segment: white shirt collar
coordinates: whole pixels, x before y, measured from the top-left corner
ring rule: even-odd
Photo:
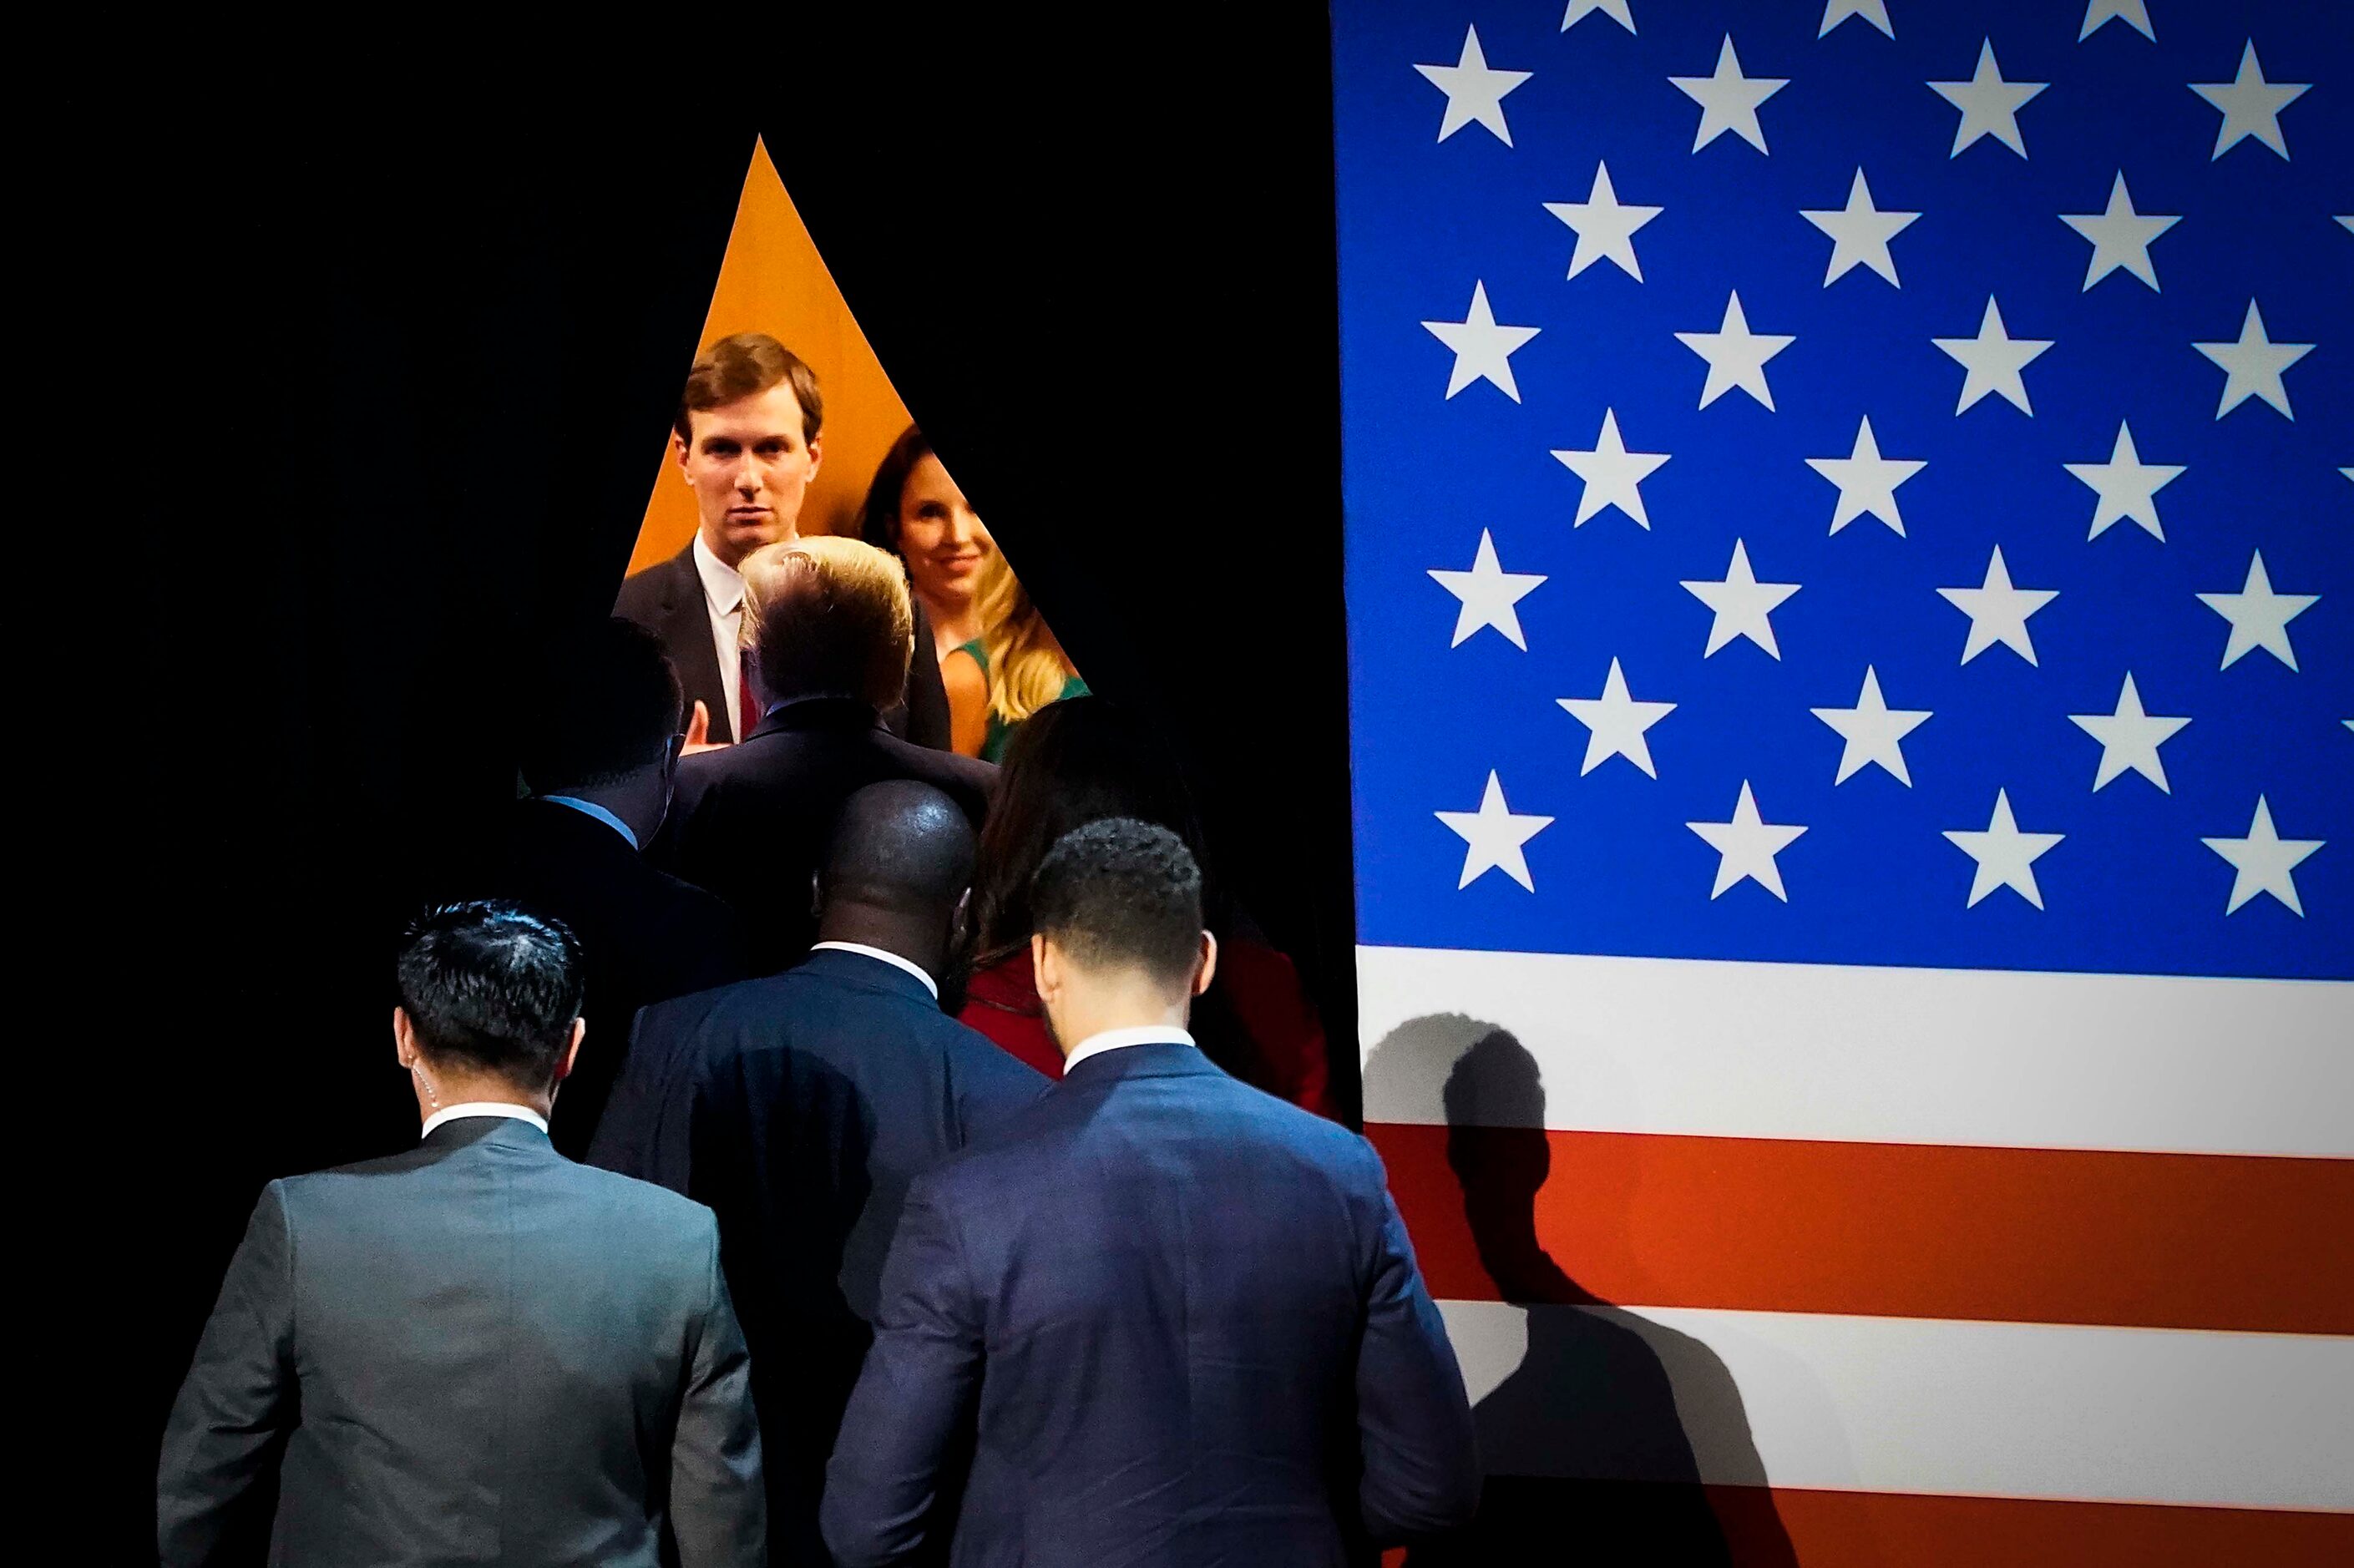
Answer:
[[[1180,1044],[1191,1046],[1196,1044],[1187,1030],[1169,1025],[1143,1025],[1119,1028],[1100,1032],[1085,1039],[1066,1054],[1065,1061],[1066,1075],[1087,1057],[1125,1047],[1156,1044]]]
[[[709,606],[719,614],[732,615],[741,607],[744,587],[742,575],[716,556],[698,529],[692,545],[692,553]]]
[[[511,1118],[528,1122],[545,1135],[549,1128],[545,1117],[526,1107],[510,1102],[468,1102],[442,1108],[424,1121],[419,1139],[430,1136],[441,1124],[459,1118],[488,1117]]]
[[[546,795],[540,798],[547,801],[566,806],[603,822],[619,833],[635,849],[642,848],[637,834],[617,814],[592,801],[567,795]]]
[[[858,954],[888,964],[911,975],[921,981],[936,1001],[938,998],[938,988],[933,978],[919,966],[898,954],[867,945],[850,942],[827,940],[813,943],[811,950],[834,950]]]

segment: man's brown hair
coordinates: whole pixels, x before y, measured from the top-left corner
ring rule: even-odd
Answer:
[[[673,426],[682,443],[692,442],[691,418],[694,412],[706,410],[765,392],[782,381],[790,381],[801,411],[804,444],[818,439],[822,418],[822,402],[815,372],[802,360],[768,334],[742,333],[719,340],[703,351],[690,368]]]
[[[913,649],[913,609],[904,568],[896,557],[856,540],[819,535],[765,546],[747,557],[739,569],[744,580],[743,643],[754,652],[761,687],[770,701],[818,695],[852,695],[882,713],[903,700]]]

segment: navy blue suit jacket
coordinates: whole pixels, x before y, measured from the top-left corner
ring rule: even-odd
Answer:
[[[790,971],[649,1006],[640,1015],[622,1077],[588,1155],[591,1163],[665,1185],[710,1207],[717,1216],[722,1262],[752,1358],[752,1384],[768,1452],[771,1561],[825,1565],[816,1513],[836,1428],[869,1340],[881,1270],[911,1180],[1044,1095],[1050,1081],[943,1012],[919,979],[870,956],[820,949]]]
[[[1037,1105],[914,1184],[885,1272],[878,1329],[831,1461],[822,1519],[841,1568],[902,1563],[930,1555],[953,1519],[949,1560],[960,1568],[1223,1564],[1341,1565],[1364,1546],[1453,1527],[1469,1519],[1479,1490],[1473,1427],[1458,1369],[1370,1146],[1355,1135],[1230,1078],[1191,1046],[1174,1042],[1123,1047],[1084,1060]]]

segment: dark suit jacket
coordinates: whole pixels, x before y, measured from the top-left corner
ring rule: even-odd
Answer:
[[[951,1562],[967,1565],[1232,1564],[1339,1565],[1362,1545],[1448,1528],[1469,1518],[1479,1490],[1472,1424],[1458,1369],[1415,1264],[1378,1159],[1362,1138],[1229,1078],[1189,1044],[1132,1045],[1086,1059],[1028,1112],[914,1184],[885,1268],[876,1337],[842,1426],[822,1508],[824,1535],[843,1568],[913,1561],[941,1526],[936,1497],[957,1497]]]
[[[788,704],[770,714],[745,743],[682,758],[671,810],[654,847],[654,858],[668,869],[725,899],[747,923],[755,972],[771,972],[797,959],[815,937],[811,876],[823,859],[836,815],[848,796],[867,784],[888,779],[914,779],[938,787],[957,801],[979,831],[997,770],[993,765],[913,744],[884,730],[865,705],[847,698],[811,698]]]
[[[663,641],[682,681],[688,710],[698,698],[707,705],[712,741],[735,741],[736,715],[727,707],[703,586],[693,559],[693,539],[673,557],[627,577],[618,595],[613,612],[653,631]],[[937,660],[930,656],[934,636],[920,601],[915,601],[914,644],[918,656],[912,659],[903,704],[885,715],[885,727],[920,746],[946,751],[952,745],[949,706]]]
[[[550,1129],[557,1150],[574,1160],[585,1154],[627,1049],[631,1022],[642,1006],[742,979],[751,972],[742,923],[723,900],[653,867],[609,825],[567,806],[535,799],[516,804],[483,895],[510,898],[563,921],[582,943],[586,972],[583,1014],[588,1025],[573,1075],[561,1086]]]
[[[445,1124],[413,1150],[387,1160],[271,1182],[264,1191],[166,1426],[159,1478],[159,1555],[166,1568],[214,1563],[260,1469],[275,1461],[281,1478],[270,1562],[309,1568],[426,1568],[479,1563],[642,1568],[758,1563],[764,1549],[760,1447],[748,1385],[747,1353],[726,1293],[711,1213],[664,1191],[568,1162],[527,1122],[474,1117]]]
[[[911,1179],[1040,1097],[1048,1081],[948,1016],[916,978],[866,955],[822,949],[789,972],[657,1005],[641,1015],[629,1066],[589,1158],[605,1168],[658,1181],[710,1206],[718,1217],[723,1260],[750,1350],[766,1447],[773,1563],[827,1565],[816,1520],[828,1455],[870,1333],[883,1261]]]

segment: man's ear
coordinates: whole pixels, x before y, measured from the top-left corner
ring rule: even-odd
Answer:
[[[1201,934],[1201,946],[1196,971],[1193,982],[1191,994],[1197,997],[1204,993],[1212,982],[1215,972],[1218,949],[1216,939],[1211,932],[1205,929]]]
[[[673,429],[672,447],[673,456],[684,481],[692,486],[693,479],[687,469],[691,450],[689,439]]]
[[[810,477],[814,478],[821,464],[822,441],[821,437],[813,437],[807,441],[810,467]]]
[[[570,1042],[558,1061],[551,1081],[551,1087],[566,1080],[572,1073],[585,1032],[585,1019],[577,1017],[573,1022]]]
[[[1034,984],[1043,1004],[1049,1001],[1061,991],[1063,978],[1060,954],[1050,948],[1044,934],[1034,932],[1029,941],[1034,971]]]

